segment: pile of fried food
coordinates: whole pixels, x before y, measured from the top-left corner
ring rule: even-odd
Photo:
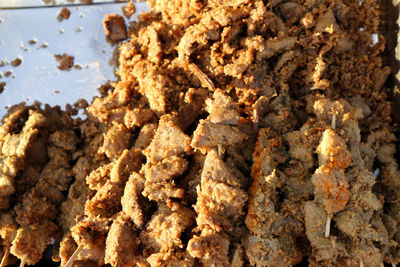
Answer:
[[[196,266],[290,266],[306,261],[311,266],[380,266],[400,263],[400,170],[396,160],[397,126],[392,120],[390,91],[384,83],[392,70],[381,62],[386,40],[378,31],[382,13],[376,0],[329,0],[204,0],[151,0],[151,12],[140,13],[139,22],[131,22],[128,31],[129,39],[119,43],[119,79],[89,105],[82,102],[63,111],[59,108],[19,105],[12,107],[3,119],[0,129],[0,224],[1,248],[9,265],[19,260],[30,265],[40,260],[46,247],[53,243],[53,260],[61,262],[61,266]],[[87,119],[72,118],[79,108],[86,110]]]

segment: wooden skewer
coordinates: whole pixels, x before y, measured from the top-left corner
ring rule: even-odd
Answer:
[[[325,233],[325,237],[329,237],[330,233],[331,217],[329,214],[326,222]]]
[[[212,81],[198,66],[193,63],[190,63],[188,66],[190,71],[193,72],[200,81],[203,87],[207,87],[209,90],[214,91],[215,91],[215,87]]]
[[[336,127],[336,116],[337,115],[333,114],[332,119],[331,128],[334,130]]]
[[[72,266],[73,263],[75,259],[79,254],[82,249],[83,249],[83,245],[81,244],[80,244],[66,264],[65,267],[69,267]]]
[[[121,254],[119,258],[114,267],[119,267],[121,265],[123,257],[123,254]]]
[[[7,247],[7,248],[3,256],[2,260],[0,264],[0,267],[2,267],[6,266],[8,257],[10,253],[10,247]]]
[[[20,267],[24,267],[27,259],[27,255],[24,255],[23,259],[21,260]]]
[[[364,267],[364,264],[362,260],[360,262],[360,267]]]
[[[217,149],[217,153],[220,158],[222,158],[222,146],[219,144],[218,143]]]

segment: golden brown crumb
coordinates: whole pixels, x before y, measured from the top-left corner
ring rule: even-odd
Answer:
[[[58,63],[59,61],[59,66],[57,66],[58,69],[63,70],[69,70],[73,67],[74,63],[74,57],[72,56],[70,56],[64,53],[65,54],[59,55],[54,55],[54,56]]]
[[[7,78],[11,76],[12,75],[12,71],[7,71],[4,73],[4,77],[8,77]]]
[[[59,13],[57,18],[60,23],[61,21],[69,19],[71,13],[69,9],[65,7],[64,8],[63,7]]]
[[[106,37],[106,40],[111,43],[114,43],[123,40],[127,38],[127,34],[126,25],[124,20],[122,16],[115,14],[108,14],[110,15],[106,15],[103,21],[103,26]]]
[[[8,64],[9,64],[7,60],[1,60],[0,63],[0,67],[2,67]]]
[[[129,20],[134,13],[136,12],[136,8],[132,0],[130,0],[126,6],[121,7],[121,9],[125,17]]]
[[[0,82],[0,94],[3,92],[6,85],[6,82]]]
[[[19,56],[17,59],[16,57],[13,61],[12,60],[10,64],[14,67],[18,67],[20,64],[21,66],[22,60]]]

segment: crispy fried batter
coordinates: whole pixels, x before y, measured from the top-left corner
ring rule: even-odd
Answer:
[[[323,0],[226,0],[148,0],[151,10],[138,15],[138,22],[132,21],[127,29],[122,15],[107,15],[103,23],[107,40],[117,45],[118,60],[117,81],[109,83],[106,90],[89,105],[83,101],[63,111],[59,108],[18,105],[10,108],[0,127],[0,255],[11,245],[11,253],[30,264],[37,263],[52,237],[56,242],[53,259],[65,265],[77,248],[81,248],[73,266],[243,266],[293,266],[306,259],[310,266],[380,266],[400,263],[400,176],[398,156],[398,128],[392,117],[391,94],[386,81],[392,70],[384,64],[383,55],[391,54],[380,31],[386,24],[382,22],[383,9],[377,1]],[[86,108],[87,119],[72,119],[78,108]],[[131,2],[125,10],[128,18],[133,13]]]

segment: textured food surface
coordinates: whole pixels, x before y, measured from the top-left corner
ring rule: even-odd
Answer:
[[[306,262],[311,266],[379,266],[400,263],[400,183],[398,127],[392,117],[392,91],[387,80],[393,70],[384,64],[383,54],[387,53],[384,36],[379,34],[383,10],[376,1],[332,0],[225,0],[149,0],[151,11],[140,14],[139,19],[126,26],[122,15],[106,15],[103,24],[107,40],[116,45],[118,60],[118,79],[89,104],[82,102],[64,112],[57,108],[19,105],[11,108],[0,125],[0,219],[1,255],[10,249],[9,262],[25,258],[28,265],[38,262],[47,246],[54,240],[53,259],[64,266],[79,246],[79,251],[73,266],[234,266],[290,266]],[[84,109],[87,119],[72,119],[78,109]],[[130,2],[123,12],[128,19],[135,9]]]

